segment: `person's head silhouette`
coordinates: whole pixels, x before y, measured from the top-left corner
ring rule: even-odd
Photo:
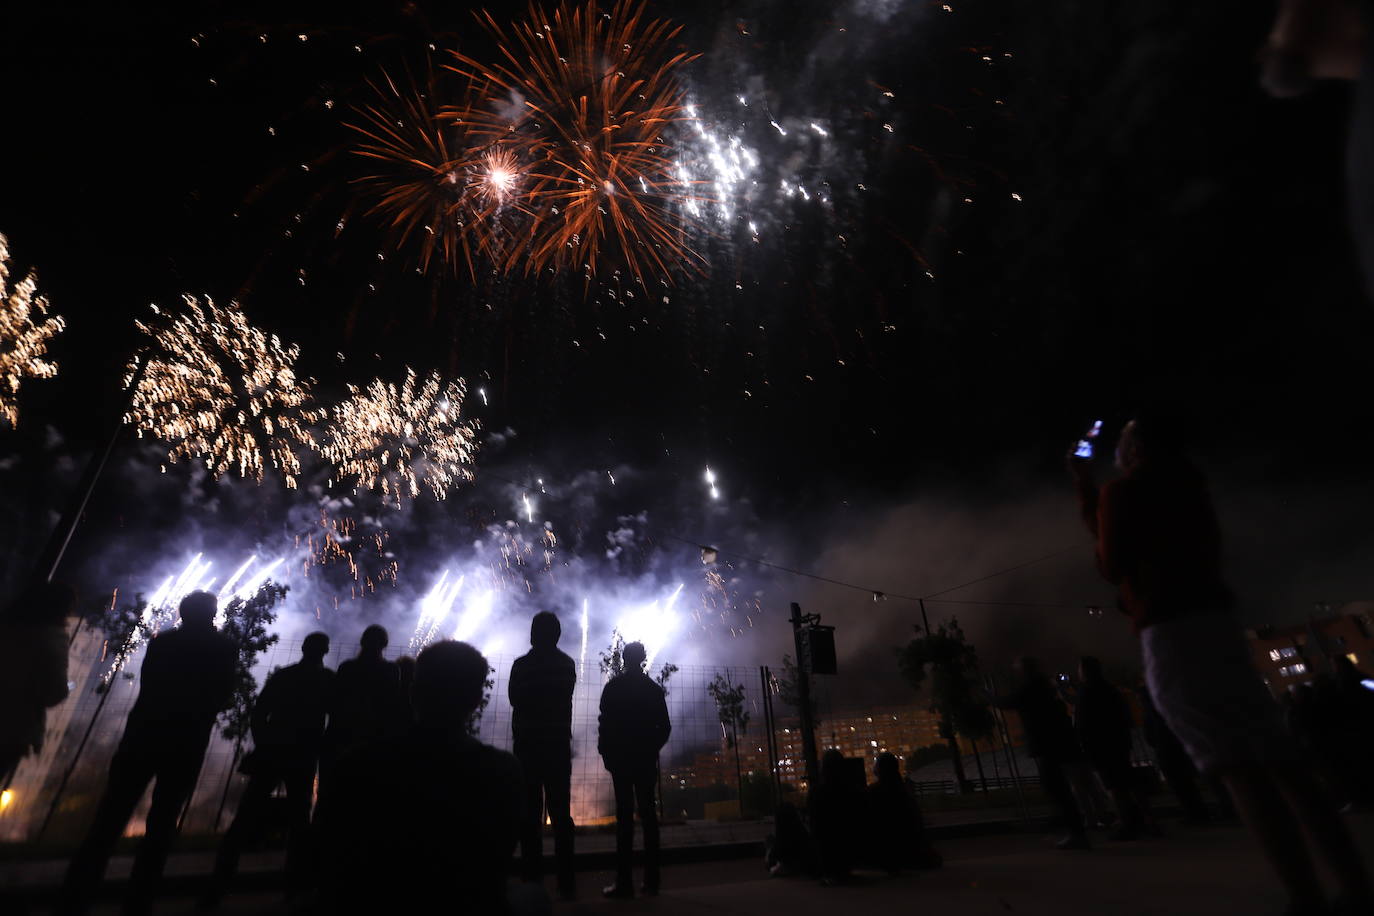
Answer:
[[[552,611],[541,611],[534,616],[531,625],[530,642],[533,647],[552,647],[556,646],[561,636],[561,624],[558,618]]]
[[[179,614],[183,627],[190,629],[199,629],[212,628],[217,610],[217,601],[214,595],[205,591],[195,591],[186,595],[179,604]]]
[[[878,755],[875,765],[875,774],[877,782],[882,785],[901,784],[901,775],[899,761],[893,753],[884,751]]]
[[[330,641],[327,634],[318,631],[310,633],[303,641],[301,647],[302,654],[305,660],[313,662],[321,662],[330,649]]]
[[[1165,411],[1147,410],[1138,413],[1136,417],[1126,424],[1119,437],[1115,457],[1117,466],[1129,475],[1148,465],[1165,464],[1181,460],[1186,438],[1184,425],[1179,418]]]
[[[489,672],[488,662],[477,649],[464,642],[445,640],[431,645],[421,652],[416,661],[412,697],[412,704],[418,722],[422,725],[450,729],[465,729],[469,719],[481,703],[485,682]]]
[[[385,628],[377,624],[367,626],[360,639],[361,654],[372,656],[379,656],[389,643],[389,637]]]
[[[820,775],[822,784],[834,788],[842,784],[844,780],[844,771],[846,764],[846,759],[841,751],[836,748],[829,748],[822,756],[820,768]]]
[[[622,651],[623,670],[628,673],[636,673],[641,672],[646,661],[647,655],[644,645],[639,642],[632,642],[625,645]]]

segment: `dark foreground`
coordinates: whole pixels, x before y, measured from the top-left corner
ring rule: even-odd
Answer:
[[[1237,826],[1192,829],[1174,827],[1166,839],[1122,844],[1101,843],[1088,852],[1061,852],[1050,848],[1049,836],[1010,834],[944,840],[939,844],[948,864],[940,871],[891,877],[862,873],[851,886],[828,887],[800,878],[769,879],[758,858],[667,866],[664,872],[664,892],[657,898],[626,902],[599,900],[599,886],[609,881],[609,872],[599,870],[580,873],[582,901],[554,904],[554,913],[640,913],[673,914],[740,913],[826,914],[912,912],[973,916],[1010,913],[1023,914],[1107,913],[1125,916],[1212,916],[1221,912],[1263,915],[1281,913],[1285,901],[1247,834]],[[264,915],[289,913],[276,893],[258,892],[229,898],[218,913]],[[1368,858],[1374,862],[1374,814],[1360,814],[1349,819]],[[168,897],[157,909],[157,913],[188,914],[196,912],[193,898]],[[92,912],[113,915],[118,907],[109,900]],[[12,900],[5,913],[24,912]],[[46,907],[35,905],[27,912],[44,913]]]

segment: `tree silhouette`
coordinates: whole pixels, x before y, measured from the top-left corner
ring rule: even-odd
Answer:
[[[737,783],[741,818],[744,814],[744,791],[738,741],[738,733],[747,731],[750,715],[744,704],[746,694],[743,684],[732,685],[726,674],[717,673],[706,689],[714,701],[720,723],[728,747],[734,750],[737,774]]]
[[[219,630],[234,642],[238,651],[232,706],[220,714],[221,733],[225,739],[235,742],[237,748],[248,737],[252,711],[258,687],[252,672],[260,655],[278,641],[278,635],[267,630],[277,617],[276,606],[285,598],[288,588],[268,580],[250,598],[233,598],[223,609],[224,619]]]
[[[975,742],[991,733],[993,720],[987,705],[978,699],[974,689],[974,680],[978,665],[976,650],[968,642],[955,617],[947,623],[941,623],[933,633],[926,633],[916,626],[917,636],[897,652],[898,667],[906,681],[919,693],[929,677],[930,708],[940,716],[940,734],[948,743],[961,793],[969,791],[970,787],[965,775],[956,737],[961,735]]]

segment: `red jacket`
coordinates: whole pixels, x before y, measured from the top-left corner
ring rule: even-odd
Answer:
[[[1188,463],[1182,461],[1145,467],[1084,494],[1084,516],[1097,537],[1097,563],[1102,576],[1119,587],[1121,607],[1132,619],[1137,632],[1163,620],[1230,608],[1233,598],[1221,575],[1220,531],[1203,475]]]

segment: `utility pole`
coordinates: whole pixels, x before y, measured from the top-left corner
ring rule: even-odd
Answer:
[[[805,764],[808,790],[815,785],[818,777],[818,758],[814,732],[814,720],[810,690],[811,654],[809,642],[804,633],[804,627],[812,622],[812,618],[802,615],[800,605],[794,602],[791,606],[791,622],[794,633],[794,641],[797,654],[797,687],[802,736],[803,753]]]

